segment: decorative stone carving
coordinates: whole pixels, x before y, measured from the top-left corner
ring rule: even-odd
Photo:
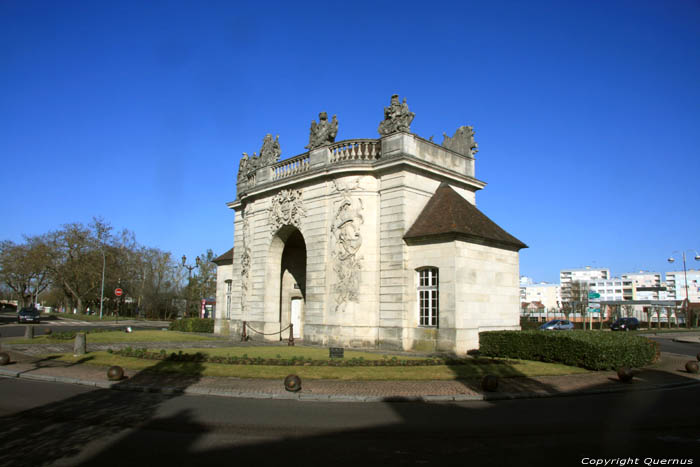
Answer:
[[[378,130],[379,134],[383,136],[399,131],[410,132],[410,125],[415,115],[412,111],[411,113],[404,97],[403,103],[399,103],[399,96],[395,93],[391,98],[390,106],[384,108],[384,120],[380,122]]]
[[[260,166],[266,166],[274,163],[278,161],[281,154],[281,150],[279,142],[279,135],[277,135],[274,141],[271,134],[267,134],[263,140],[263,144],[260,151]]]
[[[241,309],[245,316],[248,308],[247,295],[250,283],[251,253],[250,242],[250,228],[249,217],[251,213],[251,209],[249,205],[245,207],[242,213],[243,220],[242,231],[242,248],[243,252],[241,256]]]
[[[474,139],[474,132],[472,126],[461,126],[456,131],[453,137],[448,137],[446,133],[443,133],[443,138],[442,146],[446,148],[461,154],[473,157],[478,151],[478,145]]]
[[[328,117],[326,112],[321,112],[319,115],[319,120],[318,125],[315,120],[312,119],[309,140],[309,144],[304,148],[311,150],[316,148],[334,142],[338,129],[338,123],[336,115],[334,114],[331,122],[328,121]]]
[[[301,221],[305,213],[303,205],[301,190],[289,190],[285,189],[276,194],[273,198],[269,213],[269,222],[272,234],[276,233],[283,225],[293,225],[300,229]]]
[[[333,290],[336,295],[335,299],[336,305],[335,312],[344,311],[348,302],[358,302],[358,296],[362,258],[358,253],[362,244],[362,239],[360,228],[364,221],[362,216],[363,204],[361,198],[352,199],[350,195],[351,191],[359,187],[359,179],[357,179],[353,187],[341,187],[334,181],[335,188],[342,196],[331,227],[333,269],[335,273],[335,281],[333,285]]]

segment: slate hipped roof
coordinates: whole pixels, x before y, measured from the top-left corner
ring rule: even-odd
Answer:
[[[528,246],[508,233],[487,217],[473,205],[461,196],[447,184],[443,182],[438,188],[412,226],[404,236],[404,240],[412,240],[425,239],[438,236],[457,238],[493,246],[519,250]]]
[[[234,248],[231,248],[231,249],[211,261],[219,266],[225,265],[229,265],[233,263],[233,256]]]

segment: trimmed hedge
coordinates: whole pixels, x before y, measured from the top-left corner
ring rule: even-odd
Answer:
[[[561,363],[593,370],[611,370],[622,366],[631,367],[640,367],[653,363],[659,356],[659,344],[644,337],[622,333],[583,331],[491,331],[479,333],[481,355],[488,356]]]
[[[170,323],[169,329],[174,331],[189,332],[214,333],[214,319],[208,318],[185,318],[176,320]]]

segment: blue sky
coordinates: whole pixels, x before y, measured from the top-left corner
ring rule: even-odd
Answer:
[[[559,269],[584,266],[609,267],[615,274],[640,269],[669,271],[666,259],[675,250],[700,249],[700,2],[691,0],[657,1],[354,2],[68,1],[1,0],[0,5],[0,156],[5,197],[0,206],[0,239],[16,240],[100,215],[116,227],[134,231],[140,243],[191,257],[211,247],[218,255],[232,246],[234,214],[224,205],[235,198],[235,178],[241,153],[259,151],[265,133],[279,134],[284,159],[304,152],[310,122],[323,110],[339,116],[339,139],[377,137],[377,126],[393,92],[405,97],[415,115],[412,132],[439,142],[461,125],[474,125],[479,146],[475,175],[489,185],[476,195],[479,209],[531,247],[521,252],[521,273],[537,280],[557,281]]]

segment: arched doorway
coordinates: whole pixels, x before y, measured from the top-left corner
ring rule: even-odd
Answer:
[[[279,321],[279,329],[284,329],[293,324],[294,338],[301,338],[303,334],[304,313],[306,294],[306,273],[307,253],[306,246],[303,236],[299,230],[292,226],[284,226],[273,238],[268,259],[266,279],[266,321]],[[289,334],[285,331],[281,334],[281,338],[288,338]]]

